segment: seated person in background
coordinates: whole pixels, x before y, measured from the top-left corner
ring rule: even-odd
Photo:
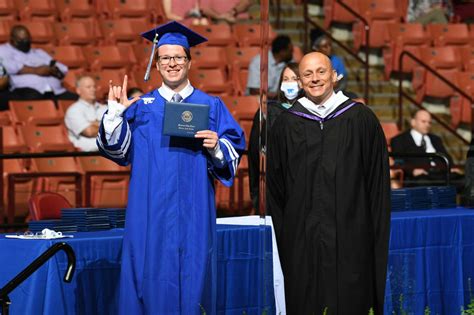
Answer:
[[[214,21],[219,22],[226,22],[230,24],[234,23],[239,19],[248,19],[249,17],[248,12],[247,12],[251,4],[250,0],[229,0],[225,1],[221,0],[200,0],[200,6],[202,15],[209,18]]]
[[[47,99],[77,99],[77,95],[68,91],[63,87],[61,82],[68,70],[66,66],[52,59],[43,49],[31,48],[31,36],[27,28],[22,25],[14,25],[10,34],[10,42],[0,46],[0,58],[5,61],[4,65],[10,77],[10,81],[11,99],[18,100]]]
[[[261,136],[262,146],[265,147],[265,128],[269,133],[271,127],[278,116],[283,112],[290,108],[303,94],[301,83],[299,79],[299,71],[297,63],[289,62],[280,75],[278,98],[277,100],[271,100],[267,102],[267,116],[263,126],[263,132],[260,134],[260,110],[255,114],[249,139],[248,152],[248,158],[250,185],[249,185],[253,208],[259,213],[259,176],[260,172],[259,153],[259,139]],[[268,123],[268,130],[266,127]]]
[[[443,144],[441,138],[431,133],[431,114],[425,110],[419,110],[412,116],[411,123],[411,130],[406,131],[392,138],[391,143],[391,148],[393,153],[432,153],[439,152],[446,155],[452,165],[453,161]],[[404,161],[402,166],[405,171],[405,181],[411,181],[421,185],[430,185],[444,183],[445,171],[440,164],[442,165],[439,160],[433,160],[429,158],[404,158],[394,157],[398,161]],[[462,189],[462,180],[461,170],[457,168],[451,168],[451,178],[458,189]]]
[[[317,29],[313,29],[311,32],[312,48],[313,51],[320,52],[326,55],[330,58],[333,68],[336,72],[338,76],[338,82],[335,88],[335,91],[345,91],[347,84],[347,71],[343,59],[333,54],[332,47],[332,42],[330,38],[323,34]]]
[[[289,37],[285,35],[278,35],[272,42],[271,50],[268,53],[268,98],[273,99],[277,97],[280,88],[279,83],[279,79],[283,69],[285,68],[286,64],[292,60],[293,46]],[[258,95],[260,86],[260,55],[256,55],[252,60],[249,67],[247,86],[247,94],[252,95]]]
[[[65,124],[68,130],[69,138],[76,148],[80,149],[82,151],[98,151],[96,143],[96,139],[98,132],[100,122],[108,107],[97,102],[96,101],[96,87],[94,79],[89,76],[82,76],[77,79],[76,84],[76,91],[79,96],[79,100],[70,106],[66,112],[65,117]]]
[[[409,0],[408,2],[407,19],[406,17],[407,22],[413,23],[415,22],[420,23],[424,25],[432,23],[436,23],[447,24],[453,14],[453,8],[451,0]]]
[[[178,21],[188,26],[193,25],[209,25],[207,18],[203,17],[200,8],[198,0],[163,0],[163,7],[167,20],[173,20]]]
[[[130,98],[132,99],[138,96],[138,97],[144,94],[144,93],[140,88],[136,87],[133,87],[128,89],[127,94],[129,97]]]

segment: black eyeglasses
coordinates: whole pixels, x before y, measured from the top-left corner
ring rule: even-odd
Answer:
[[[188,58],[185,56],[160,56],[159,55],[158,60],[161,65],[167,65],[171,62],[172,58],[176,64],[180,65],[184,64],[187,60]]]

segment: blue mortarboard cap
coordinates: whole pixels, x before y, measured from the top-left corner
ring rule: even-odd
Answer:
[[[158,38],[157,48],[166,44],[175,45],[179,45],[183,47],[188,49],[192,47],[207,41],[207,39],[183,25],[175,21],[171,21],[173,22],[166,23],[146,32],[142,33],[141,36],[153,42],[157,34]]]

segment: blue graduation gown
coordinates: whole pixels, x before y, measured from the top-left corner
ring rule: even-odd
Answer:
[[[231,186],[239,161],[239,156],[246,146],[243,132],[219,98],[210,96],[194,88],[194,92],[183,102],[209,104],[210,129],[218,133],[220,146],[226,161],[224,166],[216,167],[200,139],[171,137],[162,135],[162,125],[165,99],[155,90],[145,95],[125,111],[118,143],[108,146],[102,124],[97,140],[100,151],[105,156],[121,165],[132,165],[123,247],[120,289],[120,314],[200,314],[204,311],[208,314],[216,314],[216,294],[214,285],[216,272],[216,262],[214,253],[215,227],[215,201],[213,179],[217,178],[226,186]]]

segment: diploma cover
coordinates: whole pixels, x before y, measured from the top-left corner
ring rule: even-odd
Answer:
[[[163,135],[183,137],[193,137],[197,131],[209,129],[209,105],[205,104],[180,103],[172,102],[166,102],[165,107],[163,125]]]

